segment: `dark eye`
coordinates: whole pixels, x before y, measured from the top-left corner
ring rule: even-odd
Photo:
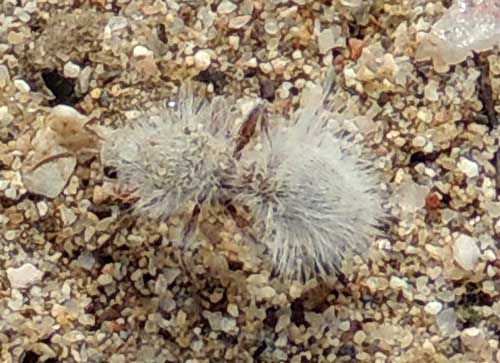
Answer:
[[[105,166],[104,169],[104,175],[109,178],[112,179],[118,178],[117,177],[117,171],[114,167],[110,166]]]

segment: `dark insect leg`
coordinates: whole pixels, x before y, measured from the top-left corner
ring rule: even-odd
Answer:
[[[262,116],[263,112],[263,108],[261,104],[258,104],[252,109],[240,128],[238,133],[238,137],[233,155],[237,160],[241,156],[241,152],[247,144],[248,144],[255,133],[258,124]]]
[[[30,166],[29,171],[33,171],[37,169],[41,166],[47,163],[61,158],[65,158],[74,156],[75,155],[71,152],[60,152],[62,153],[55,154],[47,157],[41,160],[31,167]]]

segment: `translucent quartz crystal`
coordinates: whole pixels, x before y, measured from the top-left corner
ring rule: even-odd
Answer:
[[[480,52],[490,49],[500,44],[500,0],[457,0],[433,26],[430,33],[422,38],[416,56],[417,60],[432,58],[435,66],[438,70],[447,70],[448,66],[460,63],[465,60],[467,56],[471,55],[471,51]]]

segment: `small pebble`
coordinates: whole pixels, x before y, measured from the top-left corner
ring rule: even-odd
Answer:
[[[418,135],[412,141],[412,146],[416,148],[421,148],[425,146],[426,142],[426,141],[425,137]]]
[[[436,323],[440,330],[442,334],[446,335],[450,335],[454,334],[457,330],[457,316],[453,308],[448,308],[443,310],[437,315],[436,319]]]
[[[41,201],[36,204],[36,205],[38,212],[41,218],[47,215],[48,210],[48,206],[46,202],[45,201]]]
[[[10,82],[10,77],[9,72],[6,66],[2,64],[0,64],[0,87],[2,87],[8,82]]]
[[[325,54],[335,46],[335,41],[336,41],[335,37],[336,35],[332,29],[325,29],[319,34],[318,39],[318,44],[319,50],[321,54]]]
[[[154,54],[153,53],[153,52],[147,48],[141,45],[137,45],[133,50],[133,56],[136,57],[146,57]]]
[[[239,37],[235,35],[231,35],[229,38],[229,43],[234,50],[237,50],[239,47],[240,42],[240,38]]]
[[[31,91],[31,88],[27,82],[23,80],[18,79],[13,81],[14,85],[19,91],[23,93],[27,93]]]
[[[122,16],[111,16],[106,26],[111,32],[123,29],[127,27],[128,25],[128,19]]]
[[[436,301],[432,301],[432,302],[427,303],[424,309],[428,314],[433,315],[437,315],[441,310],[443,306],[442,303]]]
[[[477,245],[476,240],[467,235],[461,234],[455,241],[453,247],[453,255],[455,260],[463,269],[471,271],[475,268],[479,260],[481,253]]]
[[[485,348],[487,344],[487,341],[482,331],[475,327],[470,327],[463,330],[460,336],[462,343],[466,347],[470,350],[476,352],[481,350]]]
[[[14,118],[9,112],[9,110],[7,106],[0,106],[0,128],[3,127],[7,126],[11,123]]]
[[[226,0],[224,0],[218,5],[217,10],[218,13],[223,15],[228,14],[236,10],[237,8],[237,4],[236,6],[233,2]]]
[[[78,265],[82,268],[89,271],[91,270],[95,263],[95,259],[93,255],[88,252],[84,252],[78,257],[77,261]]]
[[[262,288],[261,288],[256,291],[256,296],[257,294],[258,299],[263,300],[269,299],[275,296],[276,295],[276,291],[271,287],[270,286],[266,286]]]
[[[30,263],[27,263],[17,268],[7,268],[7,276],[12,288],[26,288],[40,281],[43,275],[43,273]]]
[[[61,217],[64,226],[68,226],[72,224],[76,221],[77,217],[73,211],[71,209],[64,206],[63,205],[60,209]]]
[[[19,233],[15,230],[9,230],[5,232],[4,236],[5,240],[9,241],[13,241],[17,238],[18,234]]]
[[[470,160],[463,157],[461,157],[457,165],[458,167],[467,177],[472,178],[477,177],[479,174],[479,169],[478,165],[474,162]]]
[[[77,78],[79,75],[81,70],[80,67],[76,64],[71,62],[67,62],[64,66],[63,71],[65,77],[70,78]]]
[[[407,289],[408,285],[406,281],[400,278],[395,276],[391,276],[390,283],[389,281],[389,286],[394,289]]]
[[[5,191],[10,184],[11,183],[7,180],[0,180],[0,191]]]
[[[359,330],[361,331],[357,331],[354,335],[353,340],[357,345],[361,345],[365,340],[367,336],[364,332],[365,331]]]
[[[199,70],[204,70],[208,69],[211,63],[211,59],[210,54],[208,51],[204,50],[198,50],[194,56],[194,61],[196,68],[201,69]]]
[[[424,95],[427,100],[434,102],[438,101],[439,97],[438,88],[439,84],[434,80],[430,80],[424,89]]]
[[[276,35],[279,31],[279,27],[278,22],[274,19],[269,19],[265,21],[264,29],[266,32],[267,33],[271,35]]]
[[[28,170],[23,173],[23,181],[25,186],[30,192],[48,197],[49,198],[55,198],[62,192],[73,172],[76,166],[76,157],[63,157],[42,165],[34,170]],[[54,152],[62,152],[55,149]]]
[[[251,17],[252,16],[246,15],[241,15],[243,16],[238,16],[230,19],[229,24],[229,28],[232,29],[240,29],[243,27],[250,21]]]
[[[364,44],[365,43],[361,40],[356,38],[350,38],[348,41],[349,48],[350,52],[350,58],[354,60],[358,59],[361,55],[363,50]]]
[[[237,305],[230,303],[227,307],[227,312],[233,317],[238,317],[239,313]]]
[[[109,274],[105,273],[107,274],[101,274],[97,279],[97,283],[102,286],[108,285],[112,283],[113,281],[113,277]]]
[[[232,331],[236,328],[237,324],[236,325],[236,320],[231,318],[224,317],[221,319],[220,326],[220,330],[226,333],[228,333]]]

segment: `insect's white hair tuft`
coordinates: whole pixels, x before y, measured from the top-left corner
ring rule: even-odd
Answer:
[[[268,246],[275,270],[284,278],[304,280],[316,275],[325,275],[339,270],[344,259],[355,254],[365,255],[373,238],[379,233],[378,225],[385,216],[379,178],[372,162],[363,157],[363,146],[343,134],[341,119],[324,107],[322,97],[310,97],[292,117],[292,127],[272,130],[264,144],[263,150],[247,152],[243,161],[247,165],[241,169],[245,176],[244,180],[252,180],[240,185],[234,199],[247,207],[256,220],[259,240]]]
[[[154,219],[165,219],[178,211],[189,201],[197,202],[210,196],[213,191],[217,189],[218,181],[216,175],[227,160],[226,156],[234,143],[234,134],[231,129],[234,118],[232,104],[222,97],[215,97],[211,104],[196,96],[191,83],[180,88],[178,99],[173,107],[163,106],[155,113],[145,113],[125,127],[114,130],[107,135],[101,154],[103,163],[116,169],[120,183],[134,189],[138,200],[134,206],[135,211]]]

